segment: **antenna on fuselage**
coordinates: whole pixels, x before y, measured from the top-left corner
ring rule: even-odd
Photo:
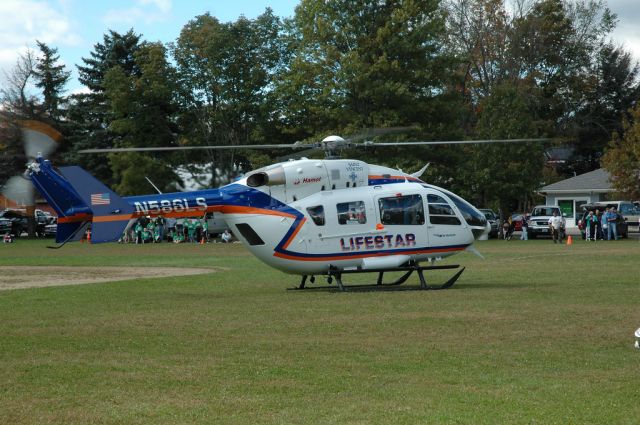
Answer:
[[[145,178],[153,187],[158,193],[159,194],[163,194],[163,192],[149,179],[146,175]]]

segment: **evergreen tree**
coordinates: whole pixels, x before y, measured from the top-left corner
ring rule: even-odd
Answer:
[[[159,43],[142,43],[134,56],[135,67],[140,71],[135,75],[130,75],[118,64],[106,72],[103,82],[106,98],[111,106],[112,119],[109,129],[117,136],[116,145],[120,147],[158,147],[169,146],[174,143],[176,128],[172,121],[176,109],[173,97],[176,77],[174,70],[166,60],[166,49]],[[115,153],[108,156],[117,183],[113,189],[124,195],[143,194],[149,192],[149,184],[144,177],[152,178],[155,184],[165,191],[174,189],[178,179],[171,167],[161,159],[153,159],[147,155],[138,153]]]
[[[65,101],[62,95],[65,86],[69,80],[71,72],[65,70],[64,64],[58,64],[59,57],[57,48],[52,48],[43,42],[37,41],[37,44],[42,56],[37,61],[35,69],[35,85],[42,90],[43,99],[41,107],[46,116],[55,121],[58,121],[62,115],[60,108],[60,104]]]
[[[77,94],[71,97],[68,112],[69,125],[66,131],[71,148],[66,156],[66,160],[71,163],[77,164],[89,170],[102,181],[108,184],[115,183],[114,176],[109,164],[102,155],[95,155],[77,154],[78,150],[93,148],[108,148],[114,146],[116,136],[110,129],[111,117],[111,106],[105,94],[104,79],[107,72],[115,66],[119,66],[126,75],[139,75],[140,72],[133,57],[139,49],[141,36],[130,30],[124,35],[111,30],[103,36],[103,43],[96,43],[93,50],[88,57],[82,59],[83,65],[77,65],[79,73],[79,81],[88,89],[88,93]]]

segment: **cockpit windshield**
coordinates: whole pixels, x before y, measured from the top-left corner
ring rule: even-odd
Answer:
[[[441,191],[445,193],[454,203],[460,211],[462,213],[463,217],[469,226],[485,228],[487,223],[487,219],[483,213],[478,210],[471,204],[460,197],[444,189],[428,185],[424,185],[424,187],[430,187]]]

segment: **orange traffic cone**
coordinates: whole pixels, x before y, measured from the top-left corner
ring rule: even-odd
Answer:
[[[571,235],[570,234],[567,238],[567,243],[565,244],[570,245],[574,244],[573,243],[573,240]]]

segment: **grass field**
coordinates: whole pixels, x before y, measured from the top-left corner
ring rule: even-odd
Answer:
[[[448,260],[468,267],[454,288],[443,291],[361,292],[285,291],[300,280],[265,266],[239,245],[71,245],[55,251],[45,249],[45,241],[23,241],[0,248],[0,265],[137,266],[217,267],[209,274],[81,285],[0,291],[0,424],[43,423],[113,424],[206,423],[245,424],[415,424],[419,423],[508,424],[634,424],[640,421],[640,352],[633,349],[633,333],[640,325],[640,243],[636,240],[556,245],[547,240],[478,242],[485,261],[466,252]],[[435,277],[443,282],[449,273]]]

